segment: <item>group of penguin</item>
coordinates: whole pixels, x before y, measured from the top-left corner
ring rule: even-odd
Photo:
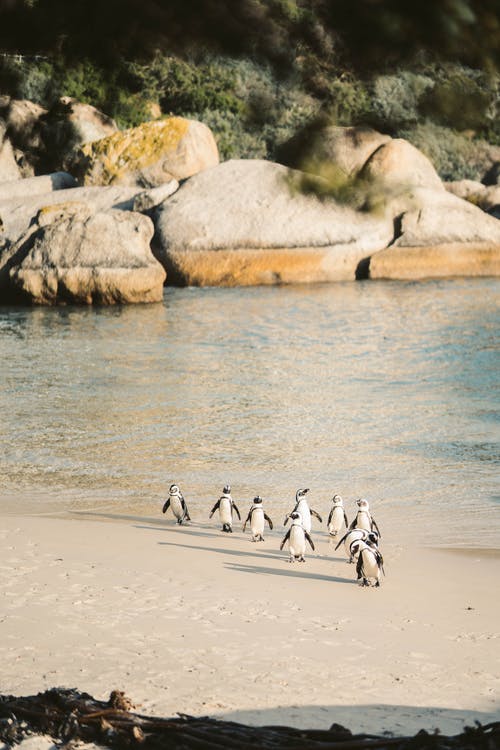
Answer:
[[[354,520],[349,525],[341,496],[335,494],[332,500],[332,505],[327,522],[330,538],[335,541],[344,527],[346,532],[335,546],[336,551],[343,543],[350,563],[356,563],[357,579],[361,586],[380,586],[381,572],[385,575],[382,555],[378,546],[381,534],[369,508],[369,503],[364,499],[358,499],[357,504],[358,508]],[[289,552],[289,562],[305,562],[306,541],[315,550],[311,535],[312,515],[322,522],[321,516],[309,506],[306,496],[309,488],[296,490],[295,507],[284,519],[284,526],[290,520],[291,524],[280,545],[281,551],[288,541]],[[272,531],[273,524],[269,516],[264,512],[262,497],[255,496],[243,526],[243,533],[249,523],[253,542],[264,541],[264,530],[266,521]],[[241,522],[240,512],[231,496],[231,486],[226,485],[210,513],[210,519],[218,509],[223,532],[232,533],[233,512]],[[162,510],[164,514],[170,507],[179,525],[191,520],[186,502],[177,484],[172,484]]]

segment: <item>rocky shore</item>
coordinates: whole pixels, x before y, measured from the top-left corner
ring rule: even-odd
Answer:
[[[410,144],[367,128],[326,127],[301,161],[283,156],[283,164],[260,160],[234,160],[220,163],[215,138],[205,124],[179,117],[169,117],[120,132],[111,119],[91,107],[68,99],[61,100],[60,118],[48,120],[45,111],[33,103],[1,97],[0,102],[0,302],[32,304],[159,302],[164,284],[227,286],[324,282],[361,279],[419,279],[455,276],[496,276],[500,274],[500,187],[490,182],[499,171],[492,163],[483,183],[442,183],[430,160]],[[56,171],[40,175],[42,164],[51,164]]]

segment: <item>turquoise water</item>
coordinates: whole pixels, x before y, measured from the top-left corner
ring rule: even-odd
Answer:
[[[297,486],[310,486],[311,506],[327,515],[330,499],[336,491],[344,497],[350,517],[356,497],[367,497],[379,525],[404,538],[430,544],[500,547],[498,477],[499,451],[498,371],[499,281],[488,279],[403,283],[369,282],[293,287],[226,289],[166,289],[163,304],[117,308],[0,308],[2,451],[0,455],[0,512],[91,511],[142,514],[158,513],[170,482],[179,483],[190,503],[191,514],[204,522],[224,483],[229,482],[243,513],[254,494],[261,494],[276,517],[290,508]]]

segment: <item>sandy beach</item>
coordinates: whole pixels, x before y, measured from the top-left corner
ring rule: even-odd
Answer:
[[[113,688],[124,690],[141,713],[169,716],[181,712],[196,716],[208,715],[257,725],[276,724],[327,729],[335,721],[355,731],[410,733],[422,728],[458,733],[468,724],[498,720],[500,687],[499,610],[500,555],[496,550],[443,550],[410,548],[394,535],[381,546],[387,568],[380,590],[356,586],[354,566],[329,541],[326,532],[312,529],[317,551],[308,551],[306,564],[288,564],[286,552],[278,551],[283,532],[280,520],[262,543],[253,543],[238,523],[233,534],[222,534],[217,520],[177,527],[171,517],[72,514],[65,517],[3,515],[0,534],[0,608],[1,694],[29,695],[51,687],[73,687],[105,700]]]

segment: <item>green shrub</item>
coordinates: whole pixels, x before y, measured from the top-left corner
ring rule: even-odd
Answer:
[[[424,153],[432,162],[441,178],[446,181],[466,179],[481,180],[494,161],[498,160],[499,149],[494,150],[486,141],[474,139],[451,129],[430,123],[426,123],[405,131],[400,132],[400,136],[405,138]]]

